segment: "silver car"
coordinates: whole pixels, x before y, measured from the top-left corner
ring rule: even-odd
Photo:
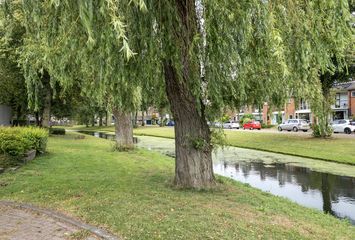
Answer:
[[[297,132],[297,131],[301,130],[305,132],[306,132],[310,129],[310,125],[307,120],[303,119],[290,119],[285,122],[279,125],[278,128],[279,131],[283,131],[284,130]]]
[[[227,121],[229,122],[224,122],[223,124],[223,128],[226,129],[239,129],[240,127],[239,123],[232,121]]]

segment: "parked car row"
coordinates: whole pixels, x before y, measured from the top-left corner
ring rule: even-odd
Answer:
[[[310,122],[304,119],[290,119],[285,122],[279,125],[278,128],[279,132],[284,130],[297,132],[298,131],[302,131],[306,132],[311,129]],[[355,121],[352,121],[343,119],[341,120],[336,120],[331,123],[331,127],[332,127],[334,133],[341,133],[350,134],[354,132],[355,132]]]
[[[311,125],[309,121],[304,119],[289,119],[283,123],[278,125],[278,131],[292,131],[296,132],[301,131],[306,132],[311,129]],[[261,130],[261,123],[258,121],[252,120],[245,123],[241,126],[238,122],[232,121],[228,121],[223,123],[219,122],[209,123],[210,126],[219,128],[230,129],[248,129],[252,130],[254,129]],[[334,133],[343,133],[348,134],[355,133],[355,121],[345,120],[336,120],[331,123]]]

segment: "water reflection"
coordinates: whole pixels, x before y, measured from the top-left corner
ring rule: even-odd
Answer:
[[[339,218],[348,218],[355,225],[355,178],[341,176],[313,171],[307,168],[295,166],[284,163],[265,164],[262,162],[241,162],[230,164],[226,162],[215,164],[214,169],[217,174],[229,177],[265,191],[269,192],[275,195],[286,197],[302,205],[309,207],[316,208]]]

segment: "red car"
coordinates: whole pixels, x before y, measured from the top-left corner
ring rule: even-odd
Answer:
[[[260,130],[261,128],[261,126],[260,122],[256,121],[250,121],[248,122],[243,124],[243,129],[249,129],[251,130],[256,129]]]

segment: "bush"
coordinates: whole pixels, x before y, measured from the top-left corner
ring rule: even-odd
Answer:
[[[63,128],[50,128],[49,133],[55,135],[65,135],[65,129]]]
[[[45,129],[36,128],[28,127],[16,127],[12,128],[8,127],[0,127],[0,166],[8,165],[12,165],[22,159],[26,152],[33,149],[38,153],[42,153],[45,151],[47,143],[48,133]]]
[[[333,131],[334,130],[330,127],[332,126],[327,126],[325,130],[324,128],[324,131],[322,131],[321,126],[318,124],[313,124],[312,127],[312,131],[313,129],[312,135],[315,137],[330,137],[332,135]]]
[[[262,123],[261,126],[263,128],[271,128],[275,126],[276,125]]]
[[[247,123],[247,122],[252,120],[255,119],[253,114],[244,114],[240,120],[240,124],[242,124]]]
[[[253,120],[250,118],[243,118],[242,123],[243,124],[245,124]]]

